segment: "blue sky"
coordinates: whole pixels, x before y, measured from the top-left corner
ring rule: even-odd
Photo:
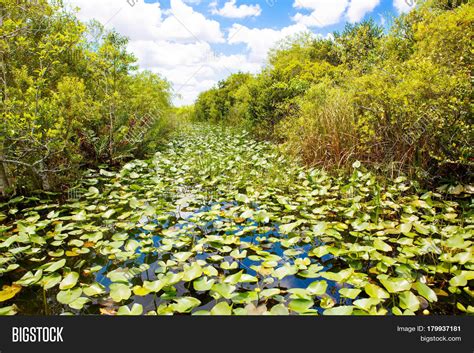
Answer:
[[[256,17],[247,17],[239,20],[223,17],[212,13],[210,9],[210,4],[214,1],[204,1],[189,2],[196,10],[213,18],[219,21],[223,27],[230,27],[233,23],[238,22],[250,27],[263,28],[273,28],[278,29],[295,23],[292,19],[298,12],[303,12],[308,14],[312,11],[307,10],[299,11],[293,6],[295,1],[289,0],[266,0],[268,1],[243,0],[237,1],[235,5],[259,5],[261,9],[261,14]],[[372,17],[380,24],[382,21],[380,16],[388,17],[399,14],[392,0],[383,0],[376,6],[374,10],[364,16],[364,19]],[[326,34],[341,30],[344,26],[345,20],[338,23],[321,28],[316,32]],[[147,0],[146,3],[160,3],[163,9],[170,8],[170,0]],[[221,8],[227,1],[225,0],[215,1]]]
[[[242,71],[256,73],[266,64],[267,51],[284,38],[302,32],[311,32],[316,36],[328,37],[332,32],[342,30],[347,22],[356,23],[368,18],[372,18],[381,25],[386,26],[391,18],[411,9],[412,0],[208,0],[66,0],[67,3],[80,8],[78,15],[81,20],[86,21],[96,19],[130,38],[129,48],[137,57],[141,67],[160,74],[172,83],[175,94],[174,102],[178,105],[191,104],[200,92],[205,91],[232,73]]]

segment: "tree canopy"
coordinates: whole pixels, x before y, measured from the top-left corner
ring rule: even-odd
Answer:
[[[234,74],[211,90],[201,94],[195,106],[196,119],[219,121],[236,120],[235,111],[242,122],[249,124],[257,134],[283,142],[288,151],[301,157],[308,164],[334,168],[350,166],[355,159],[392,173],[401,171],[415,173],[424,178],[428,175],[462,177],[472,175],[473,156],[472,123],[472,66],[474,6],[470,1],[423,1],[411,12],[393,20],[391,27],[386,31],[370,20],[355,24],[348,24],[345,29],[329,38],[323,38],[304,33],[283,41],[269,53],[267,66],[257,75]],[[239,88],[228,91],[237,84]]]

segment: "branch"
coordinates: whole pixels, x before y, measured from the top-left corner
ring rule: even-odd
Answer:
[[[0,159],[0,162],[5,163],[15,164],[24,166],[32,168],[33,166],[33,165],[23,162],[14,160],[6,159]]]

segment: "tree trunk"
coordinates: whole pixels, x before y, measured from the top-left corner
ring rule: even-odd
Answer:
[[[0,174],[1,192],[5,196],[10,188],[10,184],[7,176],[6,169],[3,163],[4,162],[0,162]],[[5,107],[6,95],[6,80],[5,73],[6,67],[5,69],[4,55],[2,50],[0,57],[1,73],[3,77],[3,87],[1,97],[1,101],[3,106]],[[2,137],[0,140],[0,159],[4,159],[3,146],[4,142]],[[3,23],[3,16],[4,10],[3,6],[0,6],[0,27]],[[0,126],[2,133],[7,128],[4,126]]]
[[[39,178],[40,176],[42,190],[45,191],[51,191],[51,186],[48,175],[48,172],[44,171],[45,169],[45,167],[44,162],[41,162],[40,165],[40,170],[38,173]]]
[[[3,195],[5,196],[10,188],[10,186],[6,171],[4,164],[1,161],[0,164],[0,181],[1,187],[0,189]],[[3,154],[0,150],[0,159],[4,158],[3,157]]]

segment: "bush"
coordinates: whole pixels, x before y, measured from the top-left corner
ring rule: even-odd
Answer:
[[[472,68],[474,6],[473,2],[440,0],[421,3],[415,10],[395,20],[390,31],[386,33],[371,21],[347,26],[342,33],[335,33],[333,40],[317,38],[304,34],[282,41],[269,55],[269,64],[262,72],[246,80],[238,89],[246,93],[246,99],[233,99],[232,94],[224,90],[229,81],[221,82],[218,87],[201,95],[196,104],[196,115],[201,120],[228,121],[231,112],[237,111],[241,119],[250,123],[256,134],[282,142],[287,151],[301,157],[308,164],[338,169],[351,166],[356,159],[371,167],[391,174],[410,173],[429,182],[441,177],[468,178],[472,175],[473,153],[472,83],[471,78]]]
[[[24,3],[13,0],[5,0],[1,6],[0,48],[2,63],[2,119],[0,127],[0,185],[5,193],[26,192],[37,189],[55,190],[74,182],[84,166],[96,166],[101,163],[119,165],[126,160],[145,153],[155,143],[163,140],[163,136],[170,130],[171,92],[169,83],[156,74],[137,71],[136,58],[126,51],[128,39],[113,31],[107,31],[96,21],[87,26],[79,21],[74,14],[66,12],[61,2],[42,0]],[[95,38],[92,42],[85,39],[88,32],[93,33]]]

